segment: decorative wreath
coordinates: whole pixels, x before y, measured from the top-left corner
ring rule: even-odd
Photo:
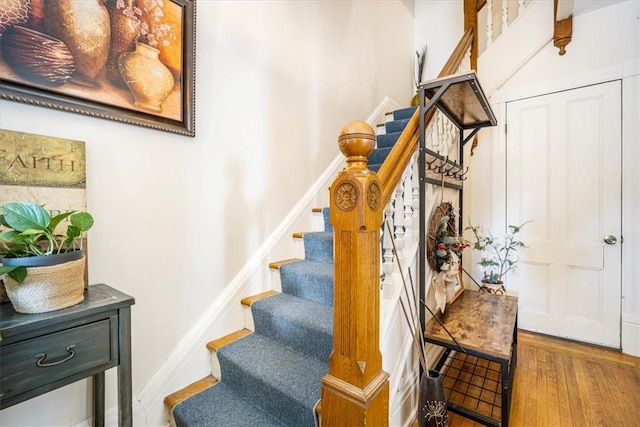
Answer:
[[[456,271],[462,258],[462,251],[469,247],[469,242],[456,232],[456,220],[451,203],[444,202],[439,205],[431,217],[431,222],[429,225],[429,233],[427,237],[427,259],[431,267],[438,273],[446,272],[451,273],[453,267]]]
[[[431,216],[431,221],[429,224],[429,230],[427,236],[427,259],[429,262],[429,266],[435,270],[440,272],[440,263],[438,258],[436,255],[436,248],[440,242],[437,241],[440,233],[441,223],[445,216],[449,217],[446,226],[446,232],[449,236],[453,236],[457,237],[455,216],[453,213],[453,205],[448,202],[443,202],[438,205]]]

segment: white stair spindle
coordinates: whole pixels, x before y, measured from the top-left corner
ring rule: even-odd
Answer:
[[[404,259],[405,236],[404,225],[404,204],[403,200],[404,186],[404,181],[402,178],[396,187],[395,193],[394,212],[395,210],[394,219],[394,232],[395,246],[398,257],[401,263]]]
[[[403,194],[404,216],[405,236],[404,234],[405,242],[413,243],[415,239],[413,232],[413,210],[412,203],[413,205],[412,194],[412,180],[413,164],[416,159],[416,155],[414,154],[411,159],[409,164],[405,171],[403,176],[404,188]]]
[[[383,236],[383,262],[382,267],[384,275],[382,283],[383,293],[383,297],[387,299],[391,298],[393,294],[393,285],[392,274],[394,269],[392,239],[393,237],[389,231],[387,224],[391,225],[393,214],[392,200],[385,208],[384,213]]]
[[[517,16],[521,16],[524,12],[525,6],[525,0],[518,0],[518,11]]]
[[[419,238],[419,222],[424,220],[424,218],[420,217],[419,188],[419,163],[417,159],[418,154],[416,154],[416,159],[413,163],[412,179],[411,183],[412,197],[412,202],[413,218],[412,227],[414,236],[416,236],[416,239]]]

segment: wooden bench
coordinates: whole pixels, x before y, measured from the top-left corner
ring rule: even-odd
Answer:
[[[445,387],[449,410],[483,424],[495,426],[508,426],[514,370],[517,360],[517,319],[518,299],[512,296],[485,294],[471,290],[466,290],[446,310],[445,314],[437,313],[440,323],[432,317],[427,319],[425,330],[425,341],[446,348],[435,367],[441,374]]]

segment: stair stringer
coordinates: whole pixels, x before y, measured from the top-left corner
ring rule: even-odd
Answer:
[[[297,231],[313,229],[313,216],[308,213],[318,206],[328,206],[328,189],[337,175],[345,166],[345,158],[340,152],[324,172],[315,182],[291,211],[227,286],[220,296],[214,300],[206,311],[176,345],[174,351],[135,398],[144,414],[145,425],[161,426],[169,424],[169,414],[163,402],[165,396],[209,374],[211,369],[211,357],[206,348],[206,344],[212,337],[221,336],[245,327],[243,311],[240,301],[243,297],[271,289],[271,276],[268,266],[270,261],[293,256],[291,238],[292,234]],[[400,108],[400,104],[386,96],[366,120],[373,128],[379,122],[384,121],[385,113]]]
[[[553,40],[554,29],[553,10],[554,1],[534,1],[526,8],[524,13],[511,23],[503,33],[479,56],[477,65],[478,77],[488,97],[499,89],[515,74],[538,53]]]

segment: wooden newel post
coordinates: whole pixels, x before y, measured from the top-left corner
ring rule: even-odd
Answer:
[[[340,149],[347,159],[347,168],[339,174],[330,189],[330,218],[334,231],[334,263],[335,267],[334,304],[334,326],[333,349],[329,359],[328,374],[322,379],[321,402],[321,421],[323,426],[343,426],[388,425],[389,397],[389,374],[382,370],[382,358],[379,347],[380,287],[380,231],[383,219],[381,184],[376,174],[367,168],[367,156],[373,151],[375,138],[373,130],[366,122],[357,121],[350,123],[342,129],[338,142]]]

